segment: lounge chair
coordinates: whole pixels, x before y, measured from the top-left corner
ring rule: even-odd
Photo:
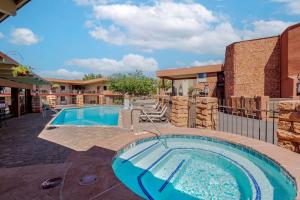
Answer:
[[[161,113],[165,110],[166,106],[165,104],[164,106],[160,111],[158,110],[152,111],[148,111],[147,114],[150,115],[158,115],[163,114]]]
[[[166,115],[168,108],[169,107],[165,107],[162,111],[161,114],[151,114],[147,115],[149,114],[145,115],[145,114],[140,115],[140,117],[141,121],[145,121],[149,120],[148,117],[153,121],[166,121],[167,119]]]
[[[155,110],[159,109],[160,106],[161,108],[161,104],[159,100],[154,106],[151,107]]]

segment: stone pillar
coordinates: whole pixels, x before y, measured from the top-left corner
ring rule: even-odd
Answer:
[[[300,104],[300,100],[296,100],[292,101],[286,101],[280,102],[278,106],[279,112],[279,117],[277,134],[278,140],[278,146],[280,146],[284,148],[286,148],[294,152],[300,153]]]
[[[20,99],[19,88],[11,88],[11,98],[12,112],[15,117],[20,117],[21,113],[20,104]]]
[[[197,97],[196,100],[196,128],[206,129],[215,130],[217,129],[217,116],[218,104],[218,100],[217,98],[209,97]]]
[[[84,99],[83,95],[76,95],[76,106],[82,107],[84,104]]]
[[[42,111],[42,100],[40,96],[33,96],[32,99],[32,112],[35,113],[41,113]]]
[[[51,108],[55,108],[56,107],[56,103],[57,97],[54,95],[47,95],[46,98],[48,103],[50,107]]]
[[[180,96],[173,96],[172,99],[172,107],[171,118],[171,122],[174,126],[179,127],[187,127],[188,125],[188,97]]]
[[[103,95],[99,95],[98,99],[99,97],[99,104],[101,105],[105,105],[105,96]]]

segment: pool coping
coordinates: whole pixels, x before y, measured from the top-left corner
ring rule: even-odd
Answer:
[[[268,143],[254,139],[243,136],[233,134],[225,132],[200,129],[185,128],[181,128],[173,127],[175,128],[161,129],[162,135],[175,135],[198,136],[202,136],[216,139],[220,141],[228,142],[232,144],[241,146],[257,152],[266,157],[272,161],[286,171],[288,175],[292,178],[295,183],[296,191],[296,199],[300,200],[299,187],[300,189],[300,166],[296,164],[300,162],[300,155],[278,146]],[[114,160],[118,153],[137,141],[150,138],[153,138],[153,135],[138,135],[138,137],[124,145],[118,149],[115,155],[112,159],[112,164]]]
[[[123,106],[115,105],[94,105],[96,106],[90,105],[92,106],[75,107],[69,107],[63,108],[57,113],[55,115],[46,125],[46,128],[51,128],[68,127],[102,127],[104,128],[109,127],[116,128],[120,127],[119,122],[120,115],[120,111],[119,110],[118,121],[118,125],[114,126],[104,125],[92,125],[94,126],[88,125],[55,125],[51,124],[61,113],[62,112],[65,110],[73,109],[84,108],[101,107],[121,107]]]

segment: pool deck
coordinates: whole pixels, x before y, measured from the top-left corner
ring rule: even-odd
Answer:
[[[11,199],[55,200],[59,199],[72,200],[92,200],[96,199],[109,200],[134,200],[140,198],[124,186],[115,176],[111,166],[112,159],[118,150],[130,143],[136,140],[148,137],[153,137],[153,134],[144,132],[140,134],[133,134],[129,130],[120,128],[82,127],[61,127],[53,129],[43,129],[52,116],[48,116],[46,120],[41,120],[40,114],[29,114],[17,119],[12,119],[8,121],[8,127],[0,128],[0,163],[2,168],[0,168],[0,199],[10,200]],[[176,128],[170,125],[162,124],[160,128],[163,134],[188,134],[213,137],[250,147],[273,159],[287,169],[292,176],[297,180],[297,188],[300,189],[300,155],[268,143],[228,133],[196,129],[180,128]],[[45,179],[63,176],[64,180],[61,185],[51,189],[43,190],[39,186]],[[87,186],[82,186],[78,184],[79,178],[85,175],[90,175],[95,173],[98,178],[95,183]],[[300,200],[299,194],[296,200]],[[148,130],[151,129],[149,125]]]

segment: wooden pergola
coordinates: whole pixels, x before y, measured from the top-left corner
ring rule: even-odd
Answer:
[[[30,75],[19,77],[14,77],[12,74],[12,68],[18,65],[16,63],[0,62],[0,86],[3,87],[10,87],[11,89],[11,111],[14,116],[18,117],[21,115],[20,102],[20,91],[21,89],[25,89],[25,104],[26,112],[31,112],[32,107],[32,100],[31,89],[32,91],[34,85],[42,85],[49,84],[49,82],[43,79],[37,75],[30,71]]]
[[[12,16],[16,16],[17,10],[24,6],[24,5],[30,1],[31,0],[1,0],[0,5],[0,22],[4,21],[7,17]]]

